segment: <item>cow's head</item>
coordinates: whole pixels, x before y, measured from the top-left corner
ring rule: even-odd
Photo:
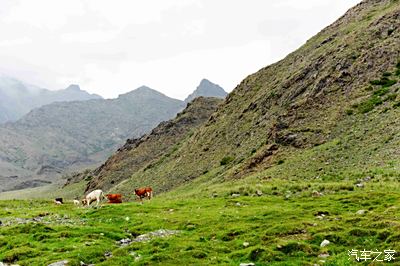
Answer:
[[[87,204],[87,200],[86,199],[82,199],[82,201],[81,201],[83,205],[86,205]]]

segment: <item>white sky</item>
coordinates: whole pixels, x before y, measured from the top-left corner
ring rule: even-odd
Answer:
[[[341,16],[344,12],[361,0],[145,0],[0,0],[0,72],[32,84],[50,89],[63,89],[72,83],[80,85],[82,89],[110,98],[134,89],[142,85],[146,85],[171,97],[182,99],[195,89],[202,78],[206,78],[230,91],[246,76],[280,59],[300,46],[308,39]]]

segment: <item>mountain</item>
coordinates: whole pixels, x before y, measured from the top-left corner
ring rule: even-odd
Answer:
[[[225,98],[227,94],[219,85],[213,83],[206,79],[202,79],[199,85],[194,92],[187,97],[184,101],[187,103],[200,96],[206,97],[210,97]]]
[[[9,121],[15,121],[33,109],[53,102],[62,101],[82,101],[92,99],[101,99],[101,97],[95,94],[90,94],[80,89],[78,85],[71,85],[64,90],[52,91],[26,84],[16,79],[4,76],[0,76],[0,124]]]
[[[223,100],[216,98],[197,97],[189,105],[173,119],[161,123],[148,134],[136,139],[128,139],[125,144],[102,165],[90,173],[85,173],[77,176],[69,182],[78,181],[83,178],[87,179],[91,179],[87,186],[86,190],[91,190],[97,188],[108,189],[124,180],[129,179],[133,173],[144,167],[151,167],[148,165],[155,164],[161,158],[172,156],[178,148],[183,140],[188,137],[197,127],[206,122],[209,117],[217,108]]]
[[[102,161],[128,137],[138,137],[148,132],[162,121],[168,120],[185,107],[182,101],[170,98],[154,90],[143,86],[131,92],[121,95],[116,99],[94,99],[86,101],[56,102],[33,110],[14,123],[6,123],[0,127],[0,167],[2,171],[0,175],[1,190],[13,189],[21,183],[30,180],[38,180],[35,185],[56,179],[54,176],[67,170],[76,169],[96,164]],[[79,88],[74,86],[65,91],[78,92]]]
[[[158,192],[170,190],[198,179],[205,180],[214,178],[215,182],[243,178],[258,172],[260,179],[276,178],[296,180],[312,179],[329,180],[342,180],[350,178],[377,174],[386,169],[394,173],[399,166],[400,96],[400,6],[397,1],[385,1],[367,0],[351,9],[337,21],[323,30],[281,61],[266,67],[244,79],[230,94],[209,120],[181,142],[170,156],[162,156],[133,173],[130,179],[116,187],[116,191],[128,192],[137,186],[151,185]]]

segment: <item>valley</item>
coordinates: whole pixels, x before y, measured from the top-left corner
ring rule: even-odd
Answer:
[[[196,90],[187,99],[197,96],[187,104],[158,94],[148,88],[141,88],[117,99],[116,111],[121,106],[138,107],[137,111],[128,110],[127,114],[137,114],[147,106],[141,104],[148,94],[156,94],[167,102],[178,103],[172,109],[160,110],[160,104],[154,105],[142,114],[159,119],[139,132],[128,126],[148,120],[125,120],[125,116],[110,117],[109,112],[87,103],[101,101],[73,102],[82,108],[71,116],[69,109],[64,106],[64,121],[72,121],[65,129],[75,137],[66,136],[61,142],[49,128],[61,128],[54,118],[50,119],[54,126],[34,118],[44,109],[36,109],[14,125],[24,127],[31,123],[43,126],[35,139],[55,139],[55,143],[47,147],[46,156],[37,156],[34,166],[46,173],[48,166],[64,168],[61,162],[80,162],[106,151],[93,167],[65,175],[63,182],[27,189],[0,193],[0,262],[22,265],[48,265],[59,261],[61,265],[264,265],[398,265],[400,246],[400,133],[400,5],[398,0],[364,0],[283,59],[247,76],[225,98],[218,85],[202,80]],[[73,206],[72,199],[80,199],[95,189],[101,189],[105,193],[121,193],[123,204],[110,204],[103,201],[99,207]],[[36,169],[28,166],[34,156],[27,156],[21,151],[31,149],[27,138],[21,138],[20,148],[0,150],[0,157],[22,155],[16,162],[24,171]],[[151,187],[155,197],[140,202],[134,194],[135,188]],[[13,136],[12,127],[3,127],[9,132],[0,135],[0,142],[7,143],[1,136]],[[93,116],[88,119],[77,119],[88,114],[101,114],[98,124]],[[66,204],[55,204],[54,198],[63,198]],[[126,104],[125,97],[141,101]],[[58,103],[43,108],[61,108]],[[125,134],[107,131],[116,128]],[[209,89],[214,89],[215,95],[209,95]],[[73,127],[80,122],[80,130]]]

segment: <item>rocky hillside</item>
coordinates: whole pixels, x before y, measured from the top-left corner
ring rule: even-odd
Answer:
[[[78,85],[71,85],[64,90],[52,91],[26,84],[16,79],[4,76],[0,76],[0,124],[6,122],[15,121],[33,109],[50,103],[64,101],[82,101],[92,99],[101,99],[101,97],[97,95],[88,93],[80,89]]]
[[[189,137],[197,127],[204,123],[217,108],[217,106],[223,101],[217,98],[211,98],[197,97],[188,106],[173,119],[161,123],[148,134],[136,139],[128,139],[124,145],[100,167],[89,173],[85,173],[83,177],[87,179],[91,179],[87,186],[87,190],[91,190],[97,188],[108,189],[124,180],[130,178],[133,173],[144,167],[151,167],[151,164],[156,163],[159,158],[166,158],[178,149],[182,141]]]
[[[15,123],[6,123],[0,127],[0,165],[1,171],[0,176],[1,190],[20,188],[22,183],[28,187],[36,179],[35,185],[46,184],[42,182],[54,180],[54,175],[69,169],[80,168],[98,163],[105,159],[116,147],[129,137],[138,137],[149,131],[162,121],[167,120],[183,109],[184,105],[182,101],[170,98],[156,91],[146,87],[141,87],[131,92],[121,95],[116,99],[107,100],[99,99],[86,101],[58,102],[35,109]]]
[[[206,97],[210,97],[225,98],[227,94],[224,90],[223,88],[218,85],[213,83],[206,79],[203,79],[198,86],[194,92],[187,97],[184,101],[187,103],[200,96]]]
[[[200,177],[220,182],[227,179],[238,178],[270,168],[270,174],[282,178],[300,178],[343,179],[379,169],[399,167],[400,159],[399,147],[400,113],[399,79],[400,69],[400,6],[398,1],[366,0],[354,7],[336,22],[323,30],[296,51],[277,63],[264,68],[244,79],[206,123],[199,128],[166,156],[162,156],[156,161],[133,173],[132,178],[115,187],[115,191],[123,191],[129,188],[151,184],[158,192],[168,190]]]

